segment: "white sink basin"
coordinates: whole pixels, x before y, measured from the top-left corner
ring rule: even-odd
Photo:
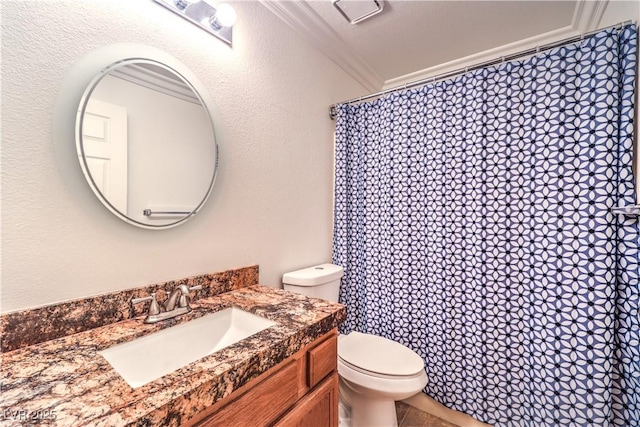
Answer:
[[[136,388],[172,372],[215,352],[276,324],[272,321],[236,308],[228,308],[218,312],[142,337],[126,343],[118,344],[99,352],[126,381],[131,387]]]

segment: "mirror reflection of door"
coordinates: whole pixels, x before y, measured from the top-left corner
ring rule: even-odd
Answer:
[[[126,108],[114,104],[92,99],[87,104],[84,117],[82,131],[84,155],[88,169],[95,184],[112,206],[121,212],[127,212],[127,191],[128,187],[127,166],[127,112]]]

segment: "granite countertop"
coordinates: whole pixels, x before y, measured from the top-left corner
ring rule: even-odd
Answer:
[[[3,353],[0,368],[0,425],[6,425],[116,426],[127,425],[179,425],[293,354],[305,345],[334,328],[345,319],[346,311],[342,305],[291,293],[265,286],[255,285],[192,302],[193,312],[152,325],[144,324],[141,318],[127,320]],[[98,352],[115,344],[129,341],[135,338],[233,306],[272,320],[278,324],[136,389],[132,389]]]

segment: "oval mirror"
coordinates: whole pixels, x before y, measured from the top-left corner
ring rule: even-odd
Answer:
[[[210,195],[216,174],[218,154],[212,116],[203,97],[183,74],[170,66],[152,59],[130,58],[113,63],[94,77],[82,95],[75,123],[77,153],[85,178],[100,201],[117,216],[130,223],[145,228],[166,228],[181,224],[195,215]]]

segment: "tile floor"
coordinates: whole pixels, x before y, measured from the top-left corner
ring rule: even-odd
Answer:
[[[402,402],[396,402],[396,406],[398,422],[398,427],[458,427],[458,426],[419,409]]]

